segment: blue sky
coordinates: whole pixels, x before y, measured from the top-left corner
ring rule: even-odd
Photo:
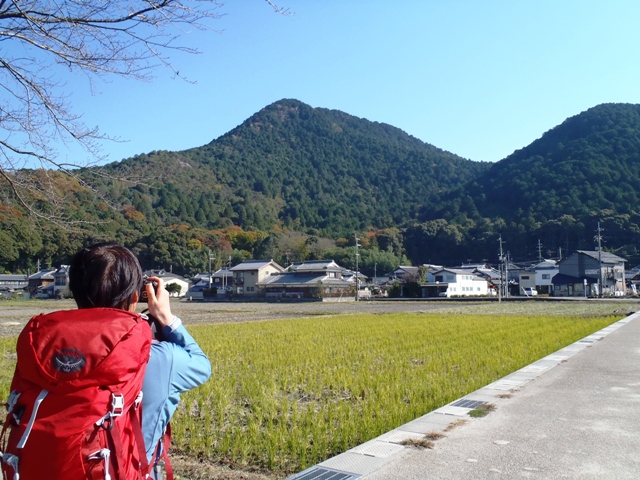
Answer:
[[[119,79],[98,83],[94,95],[80,78],[69,82],[69,101],[89,126],[98,125],[103,132],[128,142],[102,144],[110,162],[154,150],[176,151],[204,145],[227,132],[264,107],[282,98],[295,98],[314,107],[332,108],[373,121],[391,124],[428,143],[470,159],[495,162],[525,146],[567,118],[603,102],[640,103],[640,64],[638,60],[640,1],[544,0],[402,0],[395,2],[376,0],[280,0],[275,3],[290,9],[292,16],[277,15],[263,0],[230,0],[219,11],[225,15],[213,23],[218,32],[192,32],[183,36],[182,42],[199,48],[201,55],[173,54],[172,64],[195,84],[173,78],[170,71],[159,68],[151,84]],[[62,151],[63,158],[77,155],[77,150]]]

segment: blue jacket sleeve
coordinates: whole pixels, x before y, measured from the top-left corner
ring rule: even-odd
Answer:
[[[183,325],[180,319],[176,318],[173,324],[164,328],[163,333],[165,341],[181,348],[173,348],[173,374],[171,380],[171,386],[173,391],[181,393],[203,384],[211,377],[211,364],[207,357]]]
[[[163,329],[164,340],[159,342],[154,340],[152,344],[150,358],[145,375],[143,386],[142,428],[148,458],[150,462],[157,445],[160,440],[180,401],[180,394],[205,383],[211,376],[211,365],[207,357],[180,321],[176,319],[171,325]]]

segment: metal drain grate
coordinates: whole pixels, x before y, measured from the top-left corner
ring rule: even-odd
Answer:
[[[313,467],[309,469],[288,478],[287,480],[354,480],[361,477],[361,475],[322,467]]]
[[[465,408],[474,409],[480,406],[481,405],[488,403],[484,401],[468,400],[462,399],[452,404],[452,406]]]

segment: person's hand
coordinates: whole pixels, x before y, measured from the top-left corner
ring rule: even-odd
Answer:
[[[150,282],[146,284],[145,287],[148,299],[148,308],[149,312],[163,327],[172,323],[175,317],[171,312],[170,301],[170,296],[164,285],[164,281],[157,277],[149,277]],[[154,286],[151,282],[155,282],[156,285],[154,290]]]

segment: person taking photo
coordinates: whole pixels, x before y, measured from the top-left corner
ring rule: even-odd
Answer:
[[[168,479],[172,474],[162,439],[180,400],[180,394],[207,381],[211,374],[211,366],[207,357],[171,310],[168,293],[161,278],[153,277],[145,284],[139,262],[131,251],[118,244],[101,243],[80,250],[72,259],[69,274],[69,287],[78,308],[37,315],[29,321],[19,336],[16,347],[17,361],[7,405],[7,416],[0,437],[0,454],[4,478],[18,478],[25,480],[56,478],[141,480],[147,478],[163,478],[158,465],[161,457],[165,458]],[[135,313],[142,296],[146,296],[150,318]],[[151,325],[155,327],[156,333],[153,339]]]

